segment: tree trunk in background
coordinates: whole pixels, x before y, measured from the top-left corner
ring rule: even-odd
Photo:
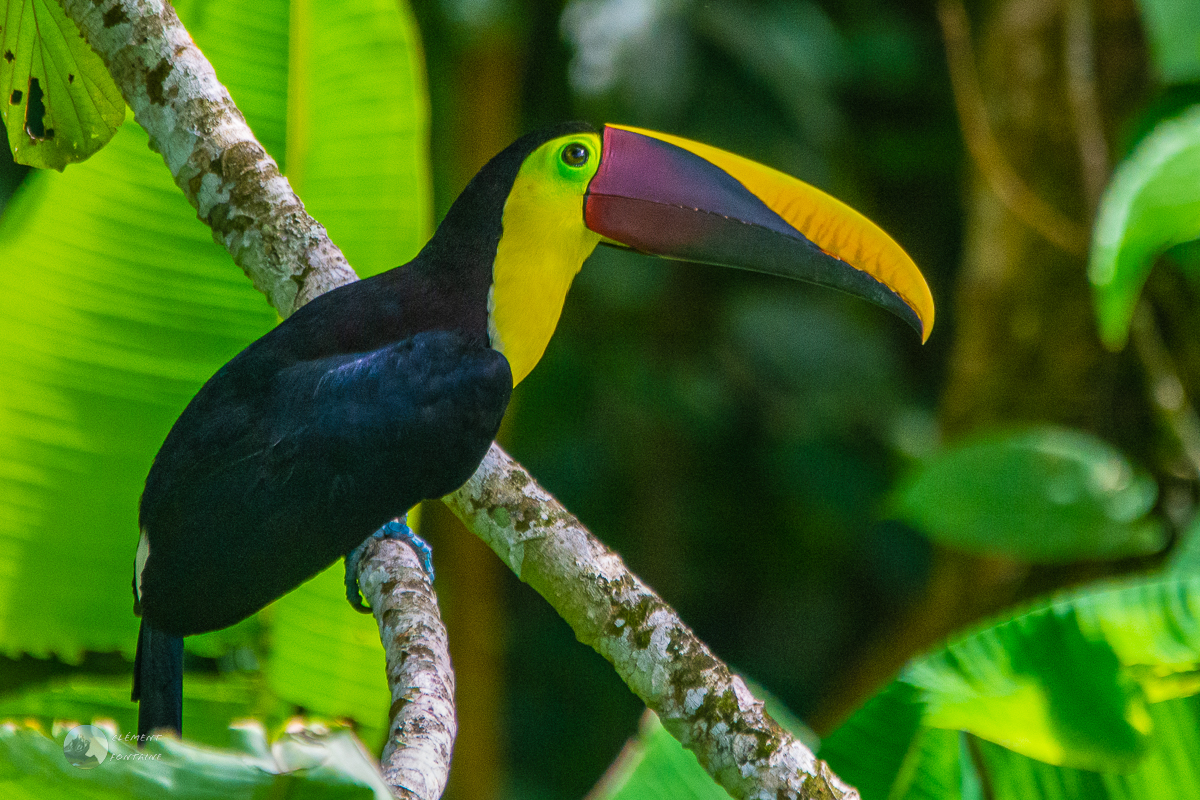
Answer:
[[[459,727],[445,800],[487,800],[501,796],[505,780],[505,733],[503,724],[506,618],[503,582],[505,567],[482,541],[470,533],[440,501],[423,504],[420,531],[433,544],[455,676]],[[504,34],[504,24],[473,30],[441,16],[440,11],[425,4],[414,5],[425,40],[432,101],[431,154],[435,172],[435,206],[439,220],[469,181],[492,156],[511,143],[520,132],[521,86],[527,44],[517,36]]]
[[[966,243],[956,305],[955,349],[941,407],[943,425],[949,439],[984,426],[1033,420],[1050,421],[1090,430],[1135,452],[1144,448],[1144,439],[1131,437],[1130,421],[1146,431],[1147,411],[1129,361],[1105,352],[1097,336],[1086,272],[1086,252],[1057,246],[1026,222],[993,191],[994,178],[975,169],[969,190]],[[991,4],[979,30],[978,65],[984,103],[1003,157],[1030,191],[1062,214],[1086,236],[1081,243],[1086,248],[1097,191],[1106,180],[1117,118],[1144,89],[1145,57],[1136,9],[1130,0],[1011,1]],[[1068,55],[1072,16],[1083,16],[1091,46]],[[1072,94],[1090,94],[1102,116],[1096,121],[1077,111]],[[1099,137],[1100,161],[1085,169],[1082,148]],[[1073,77],[1092,72],[1093,83],[1072,89]]]
[[[966,21],[958,1],[942,3],[952,74],[973,166],[967,192],[968,217],[961,275],[954,297],[954,349],[939,412],[948,442],[981,428],[1033,421],[1057,423],[1092,431],[1144,461],[1153,428],[1138,369],[1131,356],[1107,353],[1098,340],[1086,275],[1086,250],[1094,207],[1107,176],[1118,125],[1146,92],[1146,56],[1137,10],[1131,0],[993,0],[972,5],[973,47],[956,63],[952,26]],[[901,614],[885,634],[865,646],[854,667],[839,678],[810,722],[819,732],[832,729],[885,682],[912,656],[935,645],[957,628],[1019,600],[1094,575],[1089,568],[1043,568],[938,549],[925,595]],[[973,93],[984,128],[972,124],[970,102]]]

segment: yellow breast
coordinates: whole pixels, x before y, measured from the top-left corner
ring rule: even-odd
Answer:
[[[551,141],[524,162],[502,213],[503,232],[498,245],[489,300],[489,333],[491,346],[506,356],[512,370],[514,385],[520,382],[539,361],[555,329],[572,280],[601,238],[585,227],[583,215],[583,194],[587,182],[562,180],[555,164],[565,139],[595,140],[595,153],[599,151],[598,136],[587,134]]]

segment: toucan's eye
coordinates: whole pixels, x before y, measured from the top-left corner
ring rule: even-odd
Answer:
[[[580,167],[586,164],[590,156],[590,153],[587,147],[580,143],[572,143],[565,146],[561,153],[561,159],[567,165],[573,167]]]

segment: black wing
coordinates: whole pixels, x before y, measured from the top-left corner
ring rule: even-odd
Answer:
[[[302,362],[256,376],[267,361],[236,358],[208,383],[177,423],[152,466],[142,501],[140,523],[150,549],[141,578],[142,617],[159,630],[182,636],[223,627],[243,619],[329,566],[387,521],[402,514],[422,499],[439,497],[460,487],[477,467],[495,435],[511,394],[512,376],[505,357],[454,332],[425,332],[375,351]]]

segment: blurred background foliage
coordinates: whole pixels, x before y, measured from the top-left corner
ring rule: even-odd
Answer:
[[[472,174],[519,133],[567,118],[635,124],[703,140],[793,173],[853,204],[890,232],[924,270],[938,304],[938,326],[926,347],[878,308],[806,286],[700,266],[659,262],[601,248],[580,273],[545,359],[514,396],[501,443],[670,602],[715,650],[823,736],[822,754],[868,797],[1140,797],[1156,785],[1198,786],[1195,689],[1200,653],[1194,536],[1200,430],[1189,402],[1200,387],[1195,248],[1186,245],[1191,217],[1162,213],[1196,161],[1197,137],[1163,145],[1159,123],[1200,100],[1200,13],[1181,0],[951,0],[938,4],[876,0],[413,0],[412,9],[386,1],[239,3],[177,2],[181,15],[262,140],[362,275],[406,261]],[[59,177],[2,165],[3,219],[0,499],[0,717],[113,719],[122,731],[133,727],[126,685],[136,625],[127,605],[140,478],[172,420],[208,373],[273,322],[271,313],[183,205],[137,126],[128,121],[104,152]],[[664,796],[652,765],[678,756],[607,664],[438,504],[425,506],[421,528],[433,546],[458,681],[460,730],[448,798],[555,798],[585,794],[626,746],[596,796]],[[191,739],[228,744],[227,719],[252,712],[276,724],[295,711],[349,719],[376,749],[387,708],[373,627],[340,600],[338,568],[243,626],[190,646],[186,728]],[[1134,152],[1135,169],[1089,243],[1112,167]],[[122,232],[147,216],[158,221],[145,263],[127,257]],[[981,624],[943,650],[910,662],[960,628],[1016,604],[1019,612]],[[1090,250],[1099,306],[1106,341],[1132,341],[1119,353],[1102,346],[1087,271]]]

